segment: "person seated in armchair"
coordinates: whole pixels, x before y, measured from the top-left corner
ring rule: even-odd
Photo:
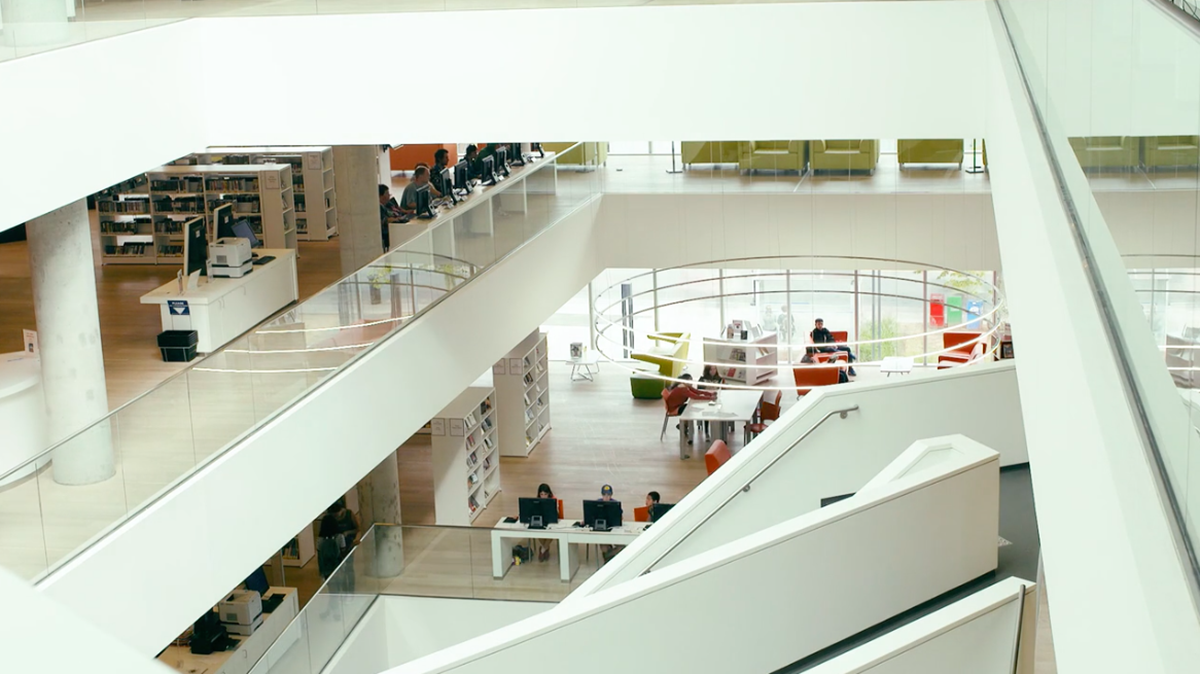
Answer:
[[[836,340],[828,329],[824,327],[824,322],[822,318],[817,318],[814,323],[814,329],[810,334],[813,344],[835,344]],[[847,345],[840,345],[838,346],[832,346],[816,347],[817,351],[825,353],[845,352],[850,363],[856,362],[856,358]],[[849,376],[857,376],[852,364],[849,369]]]

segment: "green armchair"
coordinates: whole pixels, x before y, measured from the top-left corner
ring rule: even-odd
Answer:
[[[653,333],[648,337],[655,344],[651,348],[636,351],[630,356],[634,359],[657,365],[661,374],[668,377],[677,378],[683,373],[688,353],[690,333]]]
[[[877,165],[880,153],[878,140],[816,140],[811,142],[810,165],[813,170],[834,171],[865,171],[873,173]]]
[[[1105,136],[1107,137],[1070,137],[1069,142],[1082,169],[1105,168],[1117,168],[1132,169],[1139,165],[1139,139],[1134,137]]]
[[[901,167],[909,163],[936,164],[957,164],[961,170],[964,157],[963,139],[898,139],[897,144],[898,163]]]
[[[740,170],[785,170],[802,172],[806,169],[808,161],[808,141],[743,141],[738,143],[738,162]]]
[[[1157,136],[1143,138],[1143,162],[1147,168],[1159,167],[1192,166],[1200,165],[1200,136]]]
[[[735,141],[682,141],[680,150],[682,162],[685,168],[692,164],[710,164],[737,163],[739,159],[739,143]]]
[[[608,142],[585,142],[568,151],[576,142],[557,143],[548,142],[542,144],[543,151],[559,153],[555,160],[558,165],[573,165],[596,166],[606,163],[608,146]]]

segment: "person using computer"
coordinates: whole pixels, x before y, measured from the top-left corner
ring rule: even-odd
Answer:
[[[817,318],[814,323],[814,329],[810,334],[813,344],[835,344],[836,340],[828,329],[825,328],[823,319]],[[844,345],[835,346],[815,347],[817,351],[825,353],[846,352],[848,360],[851,363],[848,374],[851,376],[857,376],[852,364],[857,359],[848,346]]]
[[[544,562],[548,560],[550,555],[550,541],[546,539],[538,539],[538,558],[539,562]],[[542,499],[551,499],[555,498],[551,488],[548,484],[543,483],[538,486],[538,491],[537,498]]]
[[[482,165],[478,147],[472,143],[466,147],[464,158],[468,165],[470,179],[479,181],[482,177]]]
[[[434,155],[435,162],[431,172],[431,184],[435,192],[439,196],[448,195],[452,189],[452,185],[444,184],[442,171],[449,167],[449,152],[444,148],[439,148]]]
[[[441,198],[444,194],[437,188],[436,184],[441,182],[440,175],[437,175],[433,169],[431,169],[427,163],[421,162],[416,165],[415,169],[424,169],[428,172],[431,194],[433,198]]]
[[[651,491],[647,494],[645,504],[648,510],[648,514],[652,516],[654,507],[660,502],[660,494],[656,491]]]
[[[413,179],[405,188],[402,194],[399,205],[401,213],[405,215],[413,216],[417,215],[417,200],[416,195],[419,188],[429,184],[429,169],[424,166],[419,166],[414,170]]]
[[[600,551],[605,562],[611,561],[612,557],[616,555],[624,546],[601,544]],[[609,484],[604,484],[601,488],[601,501],[613,501],[613,487]]]
[[[381,229],[382,240],[384,252],[390,251],[390,238],[389,223],[398,223],[407,221],[399,206],[391,194],[389,188],[381,183],[378,187],[380,207]]]

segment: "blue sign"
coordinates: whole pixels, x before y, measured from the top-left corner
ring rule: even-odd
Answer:
[[[186,300],[168,300],[169,312],[171,316],[183,316],[190,315],[190,311],[188,303]]]

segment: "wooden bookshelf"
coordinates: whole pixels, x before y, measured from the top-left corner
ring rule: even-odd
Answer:
[[[269,164],[288,164],[292,169],[292,179],[297,239],[325,241],[337,234],[338,211],[334,183],[333,149],[328,146],[280,146],[276,147],[210,147],[204,152],[196,155],[201,163],[234,166]]]
[[[501,450],[502,455],[524,457],[528,456],[551,428],[548,356],[545,334],[535,331],[514,348],[508,355],[493,367],[493,376],[497,393],[497,401],[500,408]]]
[[[296,219],[291,166],[287,164],[264,164],[243,166],[206,165],[169,165],[147,172],[151,213],[157,225],[166,221],[204,215],[207,219],[210,240],[217,238],[211,214],[217,206],[232,203],[235,218],[249,220],[252,229],[266,248],[296,248]]]
[[[482,379],[466,390],[431,421],[435,517],[437,525],[470,525],[500,491],[500,441],[495,389]]]

